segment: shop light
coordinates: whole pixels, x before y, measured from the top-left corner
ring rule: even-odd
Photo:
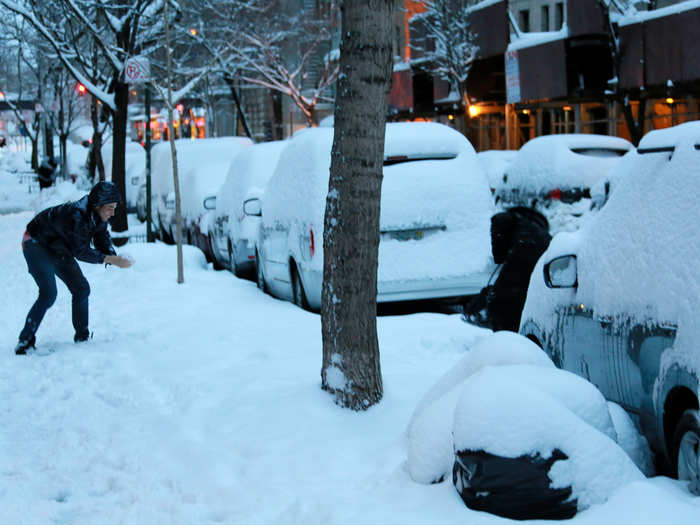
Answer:
[[[189,31],[190,35],[192,36],[196,36],[197,34],[197,30],[195,28],[191,28]]]
[[[530,110],[528,109],[523,109],[522,112],[523,115],[528,115],[530,114]]]
[[[670,97],[667,97],[665,100],[665,102],[669,105],[671,105],[675,103],[675,102],[674,98]]]
[[[479,110],[477,106],[473,105],[470,105],[468,111],[470,117],[475,117],[479,114]]]
[[[572,109],[572,107],[567,105],[565,107],[564,105],[562,109],[565,111],[571,111]]]
[[[448,119],[450,120],[454,120],[454,117],[451,113],[449,116],[448,114]]]

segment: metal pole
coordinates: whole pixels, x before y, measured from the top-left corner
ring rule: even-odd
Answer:
[[[146,212],[147,224],[147,242],[154,242],[152,229],[151,202],[152,193],[151,195],[151,130],[150,124],[151,106],[150,88],[147,82],[145,85],[145,111],[146,115],[145,130],[146,167],[146,192],[147,208]]]

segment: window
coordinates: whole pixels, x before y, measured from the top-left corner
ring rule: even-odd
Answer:
[[[524,9],[519,11],[519,18],[518,22],[519,24],[519,28],[524,32],[530,32],[530,22],[529,9]]]
[[[563,27],[564,13],[564,6],[563,2],[559,2],[555,4],[554,30],[559,30]]]
[[[550,19],[550,11],[548,5],[541,6],[541,31],[546,32],[544,31],[549,31]]]

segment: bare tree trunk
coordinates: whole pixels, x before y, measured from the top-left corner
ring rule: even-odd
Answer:
[[[113,114],[113,132],[112,141],[113,147],[111,180],[115,185],[121,196],[122,202],[126,204],[125,165],[126,142],[127,126],[127,113],[129,86],[120,80],[118,74],[115,74],[113,81],[114,93],[114,98],[116,110]],[[112,227],[115,232],[122,232],[128,229],[126,209],[126,205],[118,207],[112,220]]]
[[[246,136],[252,140],[254,140],[247,120],[245,112],[243,110],[238,93],[235,86],[234,77],[228,74],[224,74],[223,78],[225,82],[229,88],[231,95],[236,107],[238,118],[240,118]],[[238,130],[236,127],[236,134]]]
[[[177,154],[175,143],[175,132],[173,124],[172,76],[172,51],[170,45],[170,31],[168,15],[168,8],[169,2],[165,2],[163,14],[164,18],[166,47],[167,63],[168,124],[170,145],[173,170],[173,177],[175,196],[175,214],[176,228],[175,233],[177,249],[177,280],[178,284],[184,283],[183,259],[182,250],[182,225],[181,202],[178,173]]]
[[[323,345],[322,388],[332,394],[337,405],[357,410],[365,410],[381,400],[383,392],[376,324],[376,308],[380,205],[386,113],[386,101],[391,82],[392,26],[395,0],[346,0],[342,7],[341,72],[335,106],[335,124],[330,177],[324,224],[324,278],[322,294],[322,327]]]

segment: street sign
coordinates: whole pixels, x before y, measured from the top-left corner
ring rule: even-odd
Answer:
[[[136,56],[135,57],[131,57],[125,62],[124,71],[124,75],[126,82],[131,84],[148,82],[151,80],[150,67],[150,63],[148,59],[144,57]]]
[[[518,55],[517,50],[511,50],[505,52],[505,65],[506,87],[506,100],[508,104],[519,103],[521,100],[519,70]]]

